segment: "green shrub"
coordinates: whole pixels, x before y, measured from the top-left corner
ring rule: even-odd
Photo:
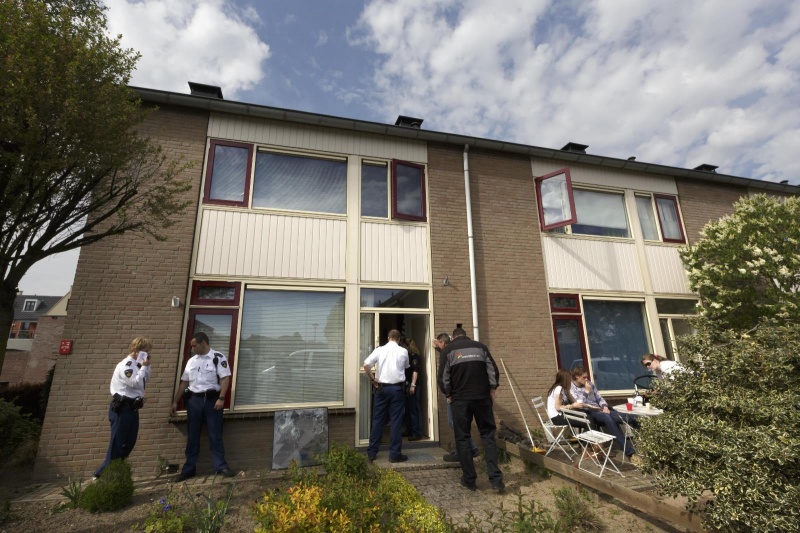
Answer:
[[[0,400],[0,441],[0,465],[7,467],[30,462],[35,456],[40,430],[40,425],[31,419],[29,415],[22,415],[19,407],[4,400]]]
[[[127,505],[133,496],[134,490],[130,464],[125,460],[119,459],[113,461],[104,469],[100,478],[84,489],[83,494],[80,499],[80,507],[91,512],[104,512],[117,510]]]
[[[509,510],[501,503],[499,510],[486,512],[484,518],[480,518],[471,513],[467,514],[466,527],[458,527],[454,529],[459,533],[470,533],[474,532],[483,533],[532,533],[555,532],[561,531],[549,511],[533,499],[528,503],[524,503],[520,494],[516,508]]]
[[[563,487],[553,491],[555,498],[555,504],[560,516],[558,528],[562,531],[570,531],[595,532],[604,531],[605,527],[593,510],[590,496],[587,490],[577,484],[575,488]]]
[[[135,524],[132,529],[139,531],[142,530],[146,533],[182,533],[193,530],[193,523],[192,516],[181,511],[179,502],[179,498],[171,494],[169,496],[161,498],[158,502],[154,503],[143,525]]]
[[[42,422],[44,418],[44,413],[42,409],[41,397],[45,383],[22,383],[7,388],[0,393],[0,399],[12,403],[20,408],[20,414],[27,415],[32,419]]]
[[[188,489],[185,493],[191,507],[194,530],[200,533],[217,533],[223,527],[228,508],[234,489],[234,484],[230,484],[222,497],[215,498],[204,493],[200,493],[195,496]],[[210,490],[213,490],[213,482]]]

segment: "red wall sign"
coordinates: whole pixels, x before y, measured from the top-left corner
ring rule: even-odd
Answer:
[[[73,341],[71,340],[61,340],[60,343],[59,354],[62,355],[67,355],[71,354]]]

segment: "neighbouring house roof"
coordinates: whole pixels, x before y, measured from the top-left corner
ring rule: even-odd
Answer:
[[[38,318],[46,313],[64,297],[62,296],[50,296],[28,295],[16,295],[14,306],[14,321],[36,321]],[[31,311],[24,311],[24,305],[26,300],[36,300],[35,310]]]
[[[701,170],[682,168],[627,159],[623,159],[496,140],[400,126],[266,106],[145,88],[131,87],[144,102],[166,105],[173,105],[202,110],[335,128],[359,132],[386,135],[400,138],[460,145],[468,145],[472,148],[493,150],[563,161],[565,165],[572,163],[580,163],[636,172],[723,183],[791,194],[800,194],[800,186],[777,183]]]

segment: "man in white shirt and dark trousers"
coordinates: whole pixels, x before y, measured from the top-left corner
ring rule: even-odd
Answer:
[[[151,349],[151,343],[147,338],[138,337],[131,342],[129,348],[131,352],[120,362],[116,366],[111,378],[110,389],[112,399],[109,409],[109,419],[111,427],[111,435],[108,450],[104,461],[94,474],[95,480],[99,477],[106,466],[115,459],[126,459],[132,451],[138,437],[139,421],[138,410],[144,405],[145,386],[150,374],[150,366],[149,353]]]
[[[364,361],[364,368],[376,390],[374,397],[372,424],[367,452],[370,462],[374,461],[377,455],[385,424],[387,411],[390,419],[390,436],[389,459],[392,463],[407,461],[408,456],[401,454],[402,444],[402,427],[405,405],[404,387],[405,379],[405,369],[409,367],[409,357],[406,349],[397,344],[401,337],[399,330],[389,330],[387,344],[376,348]],[[377,372],[373,374],[372,368],[377,362]]]
[[[222,426],[225,397],[229,385],[231,373],[226,356],[210,348],[208,335],[198,331],[191,339],[192,350],[195,354],[187,363],[182,375],[179,388],[171,408],[173,415],[177,410],[179,400],[183,395],[187,411],[188,433],[187,445],[185,452],[186,460],[176,481],[183,481],[196,475],[196,464],[199,454],[201,429],[204,423],[207,427],[209,441],[215,473],[229,478],[236,474],[229,468],[225,460],[222,436]]]

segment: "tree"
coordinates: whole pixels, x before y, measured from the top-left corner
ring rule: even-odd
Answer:
[[[692,288],[704,300],[704,313],[717,327],[744,330],[752,328],[764,318],[781,323],[800,323],[800,198],[791,197],[781,200],[761,194],[737,201],[733,214],[705,226],[700,243],[682,250],[681,255],[688,271]]]
[[[737,201],[734,214],[705,226],[701,242],[681,252],[694,288],[703,298],[703,312],[692,322],[698,333],[679,339],[685,370],[659,382],[651,402],[665,410],[663,415],[643,421],[636,447],[645,457],[645,472],[654,474],[661,493],[672,496],[683,495],[689,499],[689,510],[699,511],[709,529],[729,531],[800,531],[800,418],[796,417],[800,400],[800,326],[798,319],[798,272],[800,257],[799,206],[797,198],[788,198],[783,202],[760,195]]]
[[[92,0],[0,0],[0,219],[0,273],[0,370],[4,359],[18,283],[33,264],[51,255],[92,244],[105,238],[133,231],[161,240],[164,232],[188,204],[180,197],[191,185],[178,177],[183,168],[179,162],[168,162],[159,145],[136,130],[149,113],[127,85],[139,54],[120,45],[120,37],[108,37],[105,9]]]

